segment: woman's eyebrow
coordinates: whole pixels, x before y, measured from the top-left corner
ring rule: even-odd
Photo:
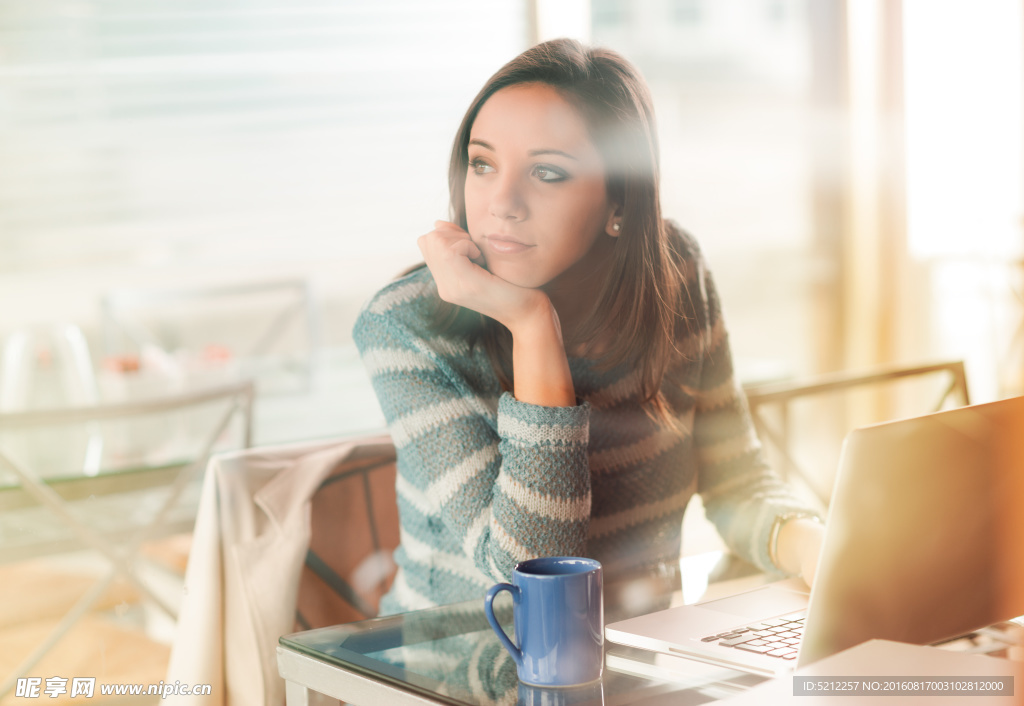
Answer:
[[[537,156],[547,154],[559,155],[575,161],[579,161],[579,159],[570,153],[556,149],[539,149],[535,150],[531,150],[528,154],[531,156]]]
[[[577,157],[565,151],[551,148],[544,148],[528,151],[529,156],[549,155],[550,154],[563,156],[574,161],[580,161]],[[469,141],[469,145],[476,145],[491,151],[495,151],[495,148],[489,143],[478,138],[474,138]]]

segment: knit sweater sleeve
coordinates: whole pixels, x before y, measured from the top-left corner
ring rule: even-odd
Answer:
[[[727,333],[714,283],[702,259],[698,257],[695,269],[697,276],[690,288],[699,291],[703,309],[697,317],[703,328],[704,356],[694,418],[694,439],[699,464],[698,487],[708,516],[732,551],[766,571],[778,571],[769,558],[769,541],[772,525],[777,517],[790,512],[816,514],[814,508],[796,496],[790,487],[777,476],[765,461],[763,451],[752,422],[745,397],[735,377]]]
[[[352,333],[370,376],[397,449],[399,474],[397,485],[403,528],[403,548],[410,558],[433,566],[446,561],[456,574],[475,571],[489,581],[508,580],[516,562],[539,555],[580,555],[586,547],[591,502],[590,475],[586,452],[589,438],[589,404],[570,407],[545,407],[522,403],[508,393],[481,393],[480,379],[487,377],[462,341],[431,335],[424,324],[424,302],[433,292],[432,280],[422,275],[393,283],[364,307]],[[480,373],[474,384],[466,370]]]

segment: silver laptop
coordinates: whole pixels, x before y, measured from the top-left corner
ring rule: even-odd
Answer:
[[[605,634],[608,641],[764,675],[777,676],[875,637],[916,644],[933,644],[1024,613],[1024,593],[1008,591],[1000,580],[1011,555],[1020,556],[1022,538],[1008,532],[1010,512],[1020,512],[1023,498],[1012,498],[1013,474],[1024,473],[1024,396],[856,429],[844,441],[815,586],[808,596],[801,582],[792,579],[715,601],[675,608],[607,625]]]

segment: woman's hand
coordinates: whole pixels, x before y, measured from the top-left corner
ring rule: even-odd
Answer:
[[[482,267],[482,253],[465,231],[450,222],[436,221],[434,230],[418,239],[418,245],[438,287],[438,294],[443,300],[478,312],[494,319],[508,328],[512,335],[512,361],[515,397],[521,402],[544,406],[572,406],[577,404],[557,314],[548,296],[542,290],[519,287],[492,274]]]
[[[466,232],[455,224],[440,220],[435,222],[435,229],[419,238],[417,243],[434,278],[442,300],[476,311],[505,325],[513,334],[539,319],[551,317],[552,308],[547,295],[540,290],[520,287],[498,277],[485,269],[482,253]]]
[[[779,562],[779,568],[789,573],[799,575],[809,587],[813,586],[824,536],[824,525],[812,519],[798,518],[788,521],[780,527],[777,542],[777,555]]]

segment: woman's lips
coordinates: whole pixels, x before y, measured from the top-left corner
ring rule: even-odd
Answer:
[[[489,249],[498,254],[517,254],[525,251],[535,246],[533,246],[508,237],[497,235],[488,235],[485,239]]]

